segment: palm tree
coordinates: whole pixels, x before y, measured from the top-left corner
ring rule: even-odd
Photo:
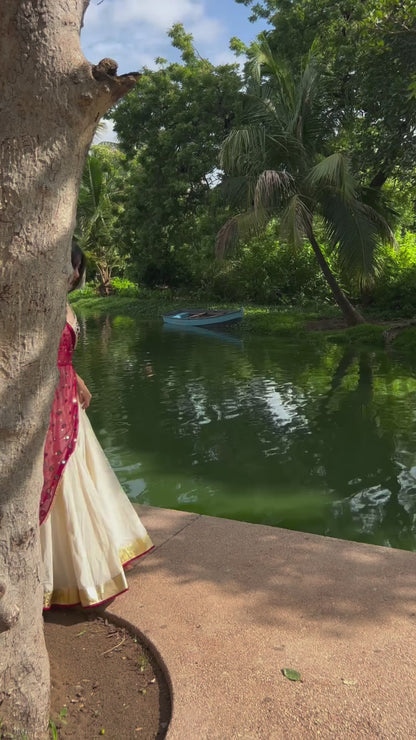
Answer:
[[[102,295],[108,295],[111,290],[111,280],[113,269],[125,267],[126,257],[121,254],[118,247],[116,231],[117,213],[117,201],[119,194],[115,180],[111,173],[105,168],[99,155],[90,153],[87,158],[84,169],[79,194],[77,212],[77,229],[76,233],[81,247],[85,252],[89,263],[96,269],[100,280],[99,290]]]
[[[330,246],[337,251],[339,263],[346,274],[364,284],[374,276],[377,267],[376,250],[381,241],[394,239],[386,221],[374,208],[365,203],[351,172],[347,156],[341,152],[330,153],[328,131],[334,137],[334,128],[329,119],[330,108],[317,96],[323,93],[316,63],[310,59],[299,80],[295,80],[287,68],[274,57],[267,43],[264,39],[255,46],[248,70],[248,80],[245,95],[245,115],[244,126],[232,130],[222,146],[221,166],[225,173],[224,186],[246,204],[245,210],[227,222],[217,236],[217,254],[222,257],[226,249],[243,232],[262,229],[272,218],[280,217],[281,236],[297,248],[308,240],[336,301],[349,325],[364,323],[364,319],[350,302],[338,283],[318,242],[316,226],[323,230]]]

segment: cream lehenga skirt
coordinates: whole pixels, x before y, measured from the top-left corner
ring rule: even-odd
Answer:
[[[153,546],[149,536],[117,479],[93,431],[85,411],[80,408],[77,445],[67,463],[59,484],[48,516],[40,527],[42,554],[42,578],[44,586],[44,608],[49,609],[53,605],[66,606],[80,604],[85,607],[99,604],[127,590],[127,582],[123,567],[150,550]]]

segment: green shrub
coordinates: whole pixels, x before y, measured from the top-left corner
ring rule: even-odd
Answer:
[[[392,314],[399,314],[406,318],[416,315],[416,234],[408,231],[397,237],[398,249],[385,249],[382,255],[383,265],[379,276],[370,296],[370,305],[380,311]]]
[[[260,305],[273,305],[286,306],[301,305],[312,300],[323,303],[329,300],[330,292],[310,247],[306,244],[299,250],[295,252],[288,246],[278,241],[272,224],[261,237],[254,238],[239,250],[233,258],[220,262],[213,260],[207,264],[201,280],[201,266],[198,264],[198,272],[193,278],[195,295],[208,295],[219,301],[244,302],[253,302]]]
[[[118,277],[114,277],[111,281],[112,292],[116,295],[127,297],[137,297],[140,291],[138,286],[132,282],[127,279]]]
[[[89,298],[98,295],[97,286],[94,284],[88,283],[81,289],[77,289],[70,293],[69,298],[71,304],[75,303],[85,298]]]

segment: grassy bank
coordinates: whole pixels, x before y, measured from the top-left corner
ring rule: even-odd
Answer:
[[[378,319],[373,315],[370,323],[346,329],[340,312],[337,307],[327,305],[306,307],[301,309],[245,305],[244,310],[244,318],[241,323],[232,327],[233,333],[240,335],[301,337],[317,342],[327,342],[346,345],[359,345],[369,347],[385,347],[385,332],[389,325],[389,321],[378,325]],[[75,311],[86,318],[90,317],[126,315],[132,318],[161,321],[162,314],[171,312],[193,304],[185,299],[173,297],[165,292],[155,291],[133,296],[113,295],[105,298],[94,295],[88,290],[75,292],[70,299]],[[401,352],[412,353],[416,352],[416,328],[407,328],[394,337],[388,345]],[[237,308],[236,304],[211,304],[209,308]]]
[[[104,314],[112,316],[119,315],[127,315],[131,317],[149,320],[161,320],[162,315],[179,309],[185,306],[194,306],[193,302],[182,298],[173,298],[161,292],[154,292],[134,297],[112,295],[104,298],[87,294],[82,291],[78,291],[71,296],[71,303],[75,311],[86,317],[97,317]],[[321,320],[330,321],[334,319],[339,321],[341,317],[339,311],[331,306],[323,307],[312,307],[302,310],[291,308],[287,308],[248,305],[244,306],[244,318],[242,322],[233,326],[231,330],[238,334],[274,335],[308,333],[308,323],[317,322]],[[222,304],[214,303],[206,307],[218,309],[235,309],[241,307],[234,304]],[[205,307],[202,302],[198,307]]]

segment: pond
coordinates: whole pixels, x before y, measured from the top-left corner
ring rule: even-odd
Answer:
[[[385,351],[357,350],[315,341],[312,334],[305,341],[266,337],[239,338],[231,333],[168,330],[159,321],[149,322],[122,316],[86,320],[79,316],[82,330],[74,362],[94,396],[88,413],[96,433],[118,477],[132,501],[406,549],[416,550],[416,369]]]

